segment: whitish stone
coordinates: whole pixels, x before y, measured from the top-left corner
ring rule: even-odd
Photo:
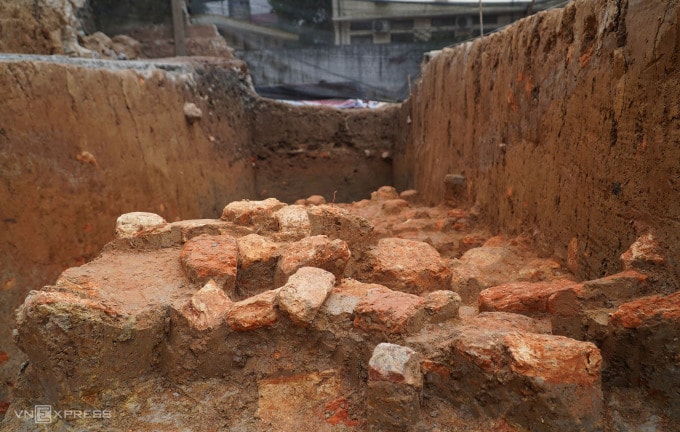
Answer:
[[[131,212],[119,216],[116,222],[116,236],[119,238],[128,238],[133,237],[139,232],[163,226],[167,224],[166,220],[157,214],[144,212]]]
[[[334,286],[335,282],[335,276],[331,273],[318,268],[308,267],[303,267],[290,277],[287,283],[281,288],[278,300],[280,309],[287,312],[291,320],[299,324],[306,325],[313,321],[319,309]]]
[[[274,198],[270,198],[260,201],[252,201],[246,200],[233,202],[227,205],[223,210],[221,219],[240,225],[251,225],[266,229],[275,229],[276,225],[276,220],[273,215],[277,211],[287,205]]]
[[[185,103],[183,109],[185,117],[189,123],[193,123],[201,119],[203,115],[202,110],[193,103]]]
[[[420,367],[421,356],[415,351],[410,348],[390,343],[380,343],[375,348],[372,356],[369,362],[369,379],[373,381],[386,381],[407,384],[416,387],[422,387],[423,382]]]
[[[225,294],[221,288],[214,280],[210,280],[202,288],[193,295],[189,302],[183,310],[184,315],[194,328],[201,330],[218,326],[222,321],[230,309],[233,303]]]
[[[278,229],[282,234],[298,239],[311,235],[311,227],[309,218],[306,207],[299,205],[290,205],[282,208],[275,213],[273,213],[277,223]]]

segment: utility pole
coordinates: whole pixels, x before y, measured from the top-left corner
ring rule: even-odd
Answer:
[[[184,15],[182,6],[183,0],[171,0],[171,5],[173,25],[173,30],[175,50],[175,56],[187,56],[186,47],[186,43],[184,23]]]
[[[482,0],[479,0],[479,11],[480,31],[480,37],[484,35],[483,20],[483,15]]]

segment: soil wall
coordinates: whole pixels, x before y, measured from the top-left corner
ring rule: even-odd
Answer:
[[[534,15],[499,33],[443,51],[424,66],[422,78],[400,114],[404,129],[395,156],[395,184],[398,189],[416,187],[433,203],[445,198],[445,174],[464,174],[467,188],[462,198],[476,204],[488,222],[500,230],[514,232],[535,230],[547,254],[562,256],[580,276],[595,277],[618,270],[620,254],[635,240],[637,232],[653,228],[669,250],[667,263],[677,282],[680,266],[680,154],[680,29],[680,6],[679,2],[577,1],[562,9]]]
[[[346,202],[370,198],[370,193],[384,185],[392,184],[392,163],[391,150],[398,133],[398,106],[372,110],[339,110],[331,108],[307,107],[296,107],[270,100],[260,99],[254,112],[253,121],[253,162],[256,172],[256,185],[258,196],[262,198],[275,196],[280,200],[291,203],[300,198],[315,194],[324,196],[327,201]]]
[[[337,189],[337,201],[367,198],[371,190],[392,181],[391,160],[383,154],[391,147],[396,131],[395,109],[365,113],[325,109],[317,110],[258,99],[252,90],[245,63],[217,58],[153,62],[122,62],[48,57],[0,55],[0,140],[0,383],[0,409],[8,394],[5,383],[11,386],[23,357],[12,343],[13,314],[29,290],[53,282],[61,271],[93,259],[113,236],[117,216],[129,211],[155,212],[169,221],[202,218],[219,218],[225,205],[231,201],[276,196],[289,202],[315,194],[325,195],[330,202]],[[185,116],[184,104],[192,103],[202,110],[202,118],[191,123]]]
[[[116,217],[125,212],[144,211],[158,213],[170,221],[190,217],[219,217],[224,203],[254,195],[253,171],[246,153],[251,137],[242,99],[246,80],[240,63],[226,63],[217,68],[222,80],[215,83],[213,92],[221,101],[200,97],[208,86],[201,80],[206,71],[198,73],[193,65],[128,63],[125,70],[119,63],[68,60],[14,61],[0,59],[0,93],[4,96],[0,108],[0,328],[0,375],[10,386],[15,378],[19,354],[11,343],[14,311],[28,292],[54,280],[63,269],[86,262],[98,255],[103,245],[113,238]],[[184,118],[183,105],[191,101],[203,109],[204,119],[192,125]],[[229,104],[230,109],[213,113],[214,105]],[[4,392],[0,385],[0,403]]]

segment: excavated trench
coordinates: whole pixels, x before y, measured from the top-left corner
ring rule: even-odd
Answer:
[[[246,66],[237,60],[200,58],[129,62],[64,59],[60,57],[0,56],[0,86],[6,102],[0,106],[0,259],[1,329],[2,430],[34,430],[39,419],[64,430],[451,430],[678,430],[680,414],[678,255],[680,243],[679,5],[578,0],[564,9],[541,13],[487,38],[440,52],[423,67],[423,77],[405,104],[372,111],[294,107],[258,98],[251,90]]]

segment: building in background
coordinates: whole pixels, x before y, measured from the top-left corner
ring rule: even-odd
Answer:
[[[540,10],[565,4],[566,0],[483,0],[483,19],[480,23],[479,0],[409,0],[276,0],[276,9],[266,0],[192,0],[192,5],[202,1],[205,6],[200,14],[192,16],[192,23],[214,24],[236,50],[236,55],[248,63],[253,82],[258,88],[275,87],[277,92],[289,91],[288,99],[310,97],[311,91],[330,95],[329,88],[345,97],[386,101],[402,101],[409,97],[411,85],[418,78],[424,53],[467,40],[480,34],[483,27],[486,34]]]
[[[229,0],[228,4],[229,16],[234,19],[247,21],[251,21],[251,13],[250,0]]]
[[[454,43],[480,35],[483,25],[484,33],[489,33],[537,11],[548,8],[564,1],[542,0],[484,0],[482,4],[483,17],[480,23],[479,0],[426,1],[375,0],[333,0],[333,18],[336,45],[410,43]]]

